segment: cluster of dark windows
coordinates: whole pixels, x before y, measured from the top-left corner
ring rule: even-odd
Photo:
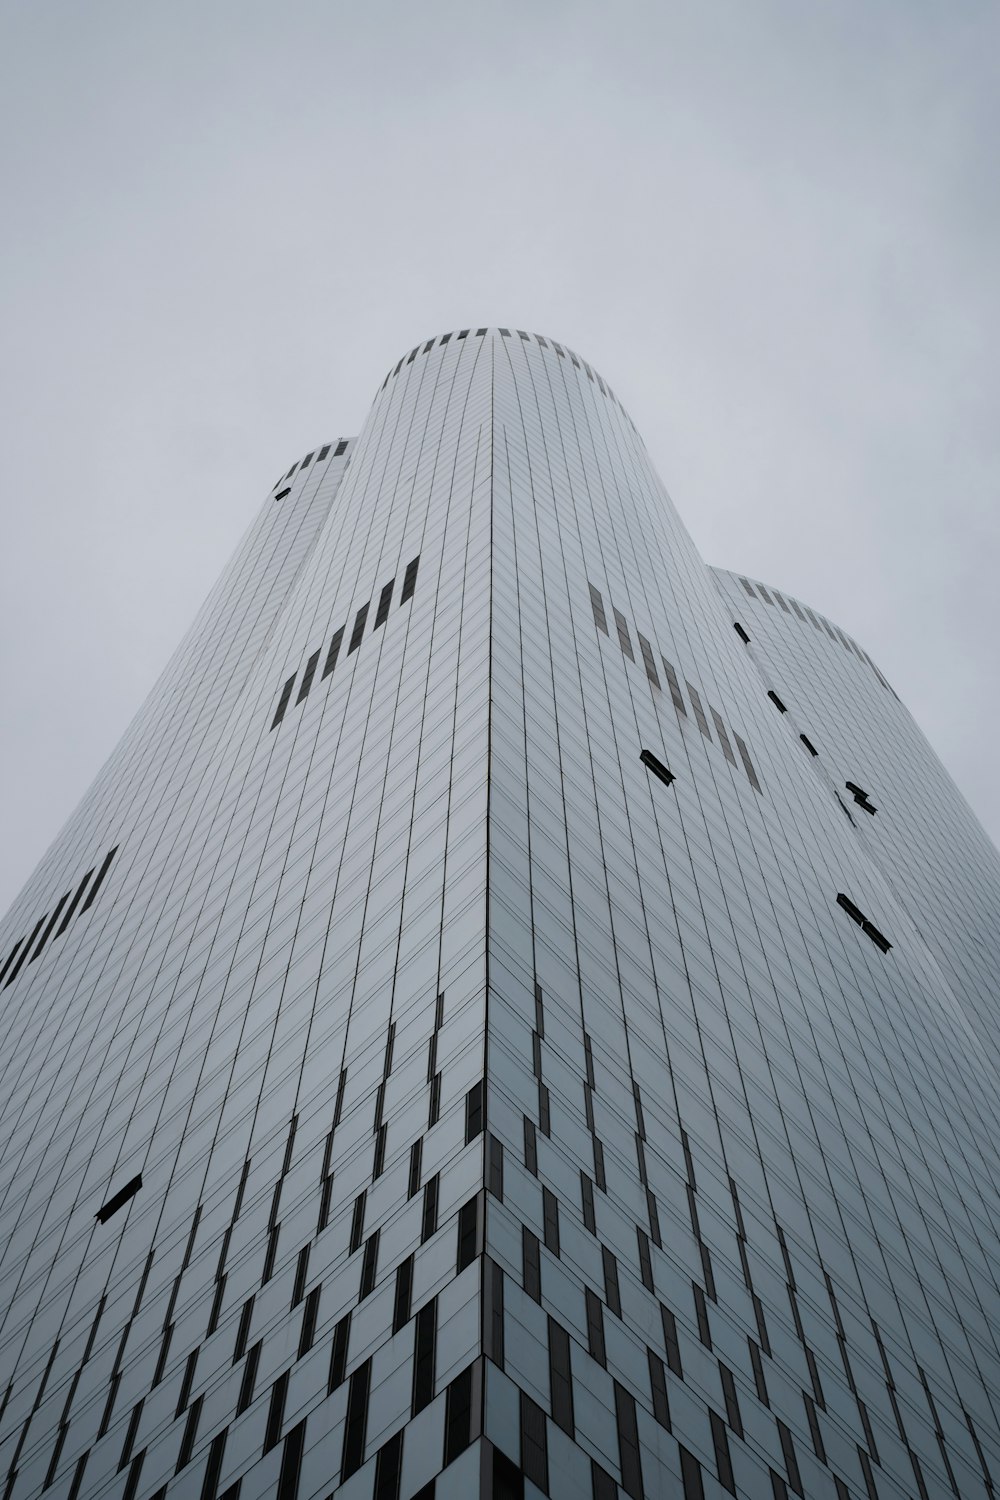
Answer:
[[[324,680],[334,672],[340,655],[347,625],[342,625],[332,634],[320,678]],[[360,647],[363,638],[371,605],[370,599],[359,607],[355,615],[346,655],[350,655]],[[308,657],[295,700],[297,706],[307,697],[311,689],[319,663],[322,647]],[[380,628],[388,618],[395,582],[394,577],[381,588],[373,629]],[[293,673],[283,685],[271,726],[272,731],[282,722],[296,682],[297,673]],[[405,605],[413,596],[419,562],[419,555],[406,564],[399,604]]]
[[[877,808],[869,802],[869,794],[860,787],[851,781],[847,781],[845,784],[846,789],[852,793],[855,803],[862,807],[869,814],[873,815],[877,812]]]
[[[77,912],[84,913],[93,905],[117,852],[117,845],[106,854],[95,876],[95,868],[88,870],[75,890],[66,892],[58,901],[50,913],[46,912],[38,919],[27,938],[19,939],[0,966],[0,982],[8,986],[14,983],[26,962],[30,964],[38,959],[54,932],[56,938],[62,936]]]
[[[755,586],[745,577],[737,575],[741,584],[748,596],[760,599],[773,608],[775,600],[787,615],[795,614],[801,621],[810,621],[816,629],[826,632],[831,640],[838,641],[848,650],[869,666],[883,687],[898,696],[867,654],[838,627],[834,626],[807,606],[802,606],[790,596],[788,602],[773,586],[770,592],[759,582]],[[742,627],[738,623],[734,626],[744,639],[748,639]]]
[[[837,902],[883,952],[887,953],[893,947],[888,940],[845,894],[839,893],[836,898]]]
[[[687,718],[687,708],[676,669],[670,661],[660,653],[660,658],[674,708],[680,717]],[[662,689],[653,647],[649,640],[637,631],[637,637],[646,674],[654,694]],[[701,696],[698,691],[689,681],[684,681],[700,733],[711,742],[713,738]],[[709,705],[721,749],[727,760],[736,767],[737,762],[726,726],[718,711]],[[607,616],[601,592],[588,581],[591,602],[595,623],[599,631],[610,638]],[[635,658],[627,621],[624,615],[612,605],[617,635],[624,656],[634,662]],[[748,779],[758,793],[762,789],[746,745],[742,738],[733,730],[732,735]]]
[[[274,488],[287,484],[297,470],[302,470],[308,467],[315,457],[317,462],[326,460],[334,446],[333,457],[342,457],[348,448],[349,439],[342,439],[335,446],[331,444],[325,444],[317,451],[311,451],[300,461],[296,461],[285,475],[276,482]],[[290,487],[286,487],[274,496],[278,502],[290,493]]]

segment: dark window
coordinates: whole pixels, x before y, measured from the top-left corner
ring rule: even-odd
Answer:
[[[842,907],[884,953],[890,952],[892,945],[888,940],[842,892],[837,895],[837,904]]]
[[[769,1400],[767,1392],[760,1347],[753,1339],[748,1337],[748,1343],[757,1396],[762,1404],[769,1407]]]
[[[463,329],[458,332],[456,336],[459,339],[465,339],[468,335],[470,329]]]
[[[142,1177],[140,1173],[129,1181],[110,1198],[106,1202],[95,1214],[95,1218],[103,1224],[137,1193],[142,1186]]]
[[[798,618],[803,621],[805,620],[805,616],[801,608],[793,597],[790,601],[792,609]]]
[[[582,1211],[585,1226],[591,1234],[596,1234],[596,1220],[594,1198],[594,1188],[593,1183],[586,1173],[581,1170],[580,1176],[581,1184]]]
[[[651,773],[657,777],[666,785],[670,785],[675,778],[673,774],[660,759],[647,749],[642,749],[640,756],[640,761]]]
[[[678,1445],[679,1449],[684,1500],[704,1500],[704,1489],[700,1464],[693,1454],[682,1445]]]
[[[2,981],[8,970],[15,958],[24,940],[20,938],[9,954],[0,971],[0,981]],[[64,930],[61,927],[60,931]]]
[[[56,933],[57,938],[65,932],[88,885],[94,873],[92,868],[84,876],[62,920]]]
[[[737,1435],[743,1439],[743,1428],[734,1378],[731,1371],[727,1366],[720,1362],[719,1369],[728,1424]]]
[[[634,661],[634,656],[626,620],[620,611],[613,606],[613,611],[616,623],[619,642],[624,653],[629,659]]]
[[[847,790],[851,792],[854,798],[855,802],[871,815],[873,815],[877,812],[877,808],[869,802],[869,794],[853,782],[847,781],[845,784]]]
[[[501,1142],[497,1137],[490,1135],[488,1141],[487,1164],[487,1186],[490,1194],[503,1202],[503,1147]]]
[[[731,1493],[736,1494],[726,1425],[720,1416],[713,1410],[709,1408],[709,1414],[712,1432],[717,1472],[720,1484]]]
[[[453,1380],[447,1388],[445,1410],[444,1465],[448,1465],[468,1447],[471,1441],[472,1413],[472,1380],[473,1370],[471,1365]]]
[[[710,710],[724,755],[731,764],[736,765],[736,761],[724,722],[716,709],[710,706]]]
[[[652,1349],[647,1348],[647,1356],[654,1417],[666,1430],[671,1431],[668,1394],[665,1369],[662,1361]]]
[[[387,1134],[387,1127],[384,1123],[378,1127],[373,1164],[373,1179],[377,1179],[383,1173]]]
[[[334,1173],[327,1173],[322,1179],[320,1204],[317,1227],[317,1233],[321,1233],[328,1227],[334,1179]]]
[[[305,1294],[305,1287],[308,1274],[308,1267],[310,1247],[308,1243],[301,1249],[297,1258],[296,1271],[293,1288],[291,1307],[293,1308],[301,1302]]]
[[[348,445],[347,440],[341,440],[337,445],[334,452],[334,457],[342,456],[346,451]]]
[[[690,683],[686,681],[687,692],[693,707],[697,724],[704,737],[711,740],[711,734],[702,704],[700,696]]]
[[[290,487],[286,487],[277,492],[275,496],[275,501],[279,502],[290,494],[291,490]]]
[[[429,1109],[428,1114],[428,1128],[433,1127],[438,1121],[440,1113],[441,1079],[441,1072],[436,1072],[430,1081]]]
[[[175,1469],[175,1474],[180,1472],[190,1460],[197,1435],[198,1424],[204,1396],[199,1395],[189,1408]]]
[[[285,477],[286,480],[290,478],[294,473],[298,465],[297,466],[297,460],[291,467]]]
[[[400,601],[401,605],[405,603],[413,596],[419,562],[419,555],[408,563],[405,572]]]
[[[284,1419],[284,1409],[289,1379],[289,1371],[284,1371],[274,1382],[272,1386],[268,1413],[267,1417],[263,1450],[264,1455],[271,1450],[280,1442],[282,1424]]]
[[[301,1359],[312,1348],[314,1339],[317,1320],[321,1287],[316,1285],[309,1293],[305,1300],[298,1352],[297,1358]]]
[[[543,1187],[543,1207],[544,1241],[546,1247],[554,1256],[559,1257],[560,1249],[558,1202],[554,1193],[548,1187]]]
[[[590,594],[595,623],[598,629],[602,631],[605,635],[609,634],[608,625],[602,595],[593,585],[589,583]]]
[[[818,752],[812,743],[805,734],[800,734],[800,739],[812,756],[817,758]]]
[[[484,1128],[484,1083],[480,1080],[467,1092],[465,1107],[465,1143],[469,1144]]]
[[[680,1350],[675,1317],[671,1310],[661,1303],[661,1319],[667,1363],[671,1371],[679,1378],[683,1378]]]
[[[757,587],[760,597],[768,604],[773,606],[773,601],[765,588],[762,584],[758,583]]]
[[[371,1359],[367,1359],[350,1377],[341,1471],[341,1483],[345,1481],[362,1466],[364,1459],[371,1367]]]
[[[536,1236],[525,1225],[522,1229],[522,1276],[524,1291],[537,1302],[541,1302],[540,1269],[540,1243]]]
[[[522,1391],[520,1397],[520,1432],[521,1464],[525,1477],[546,1495],[549,1490],[546,1418],[543,1410]]]
[[[349,655],[360,646],[370,605],[370,602],[360,607],[356,615],[348,650]]]
[[[456,1274],[461,1272],[471,1264],[476,1257],[478,1233],[478,1197],[474,1197],[465,1203],[459,1211],[457,1247]]]
[[[93,904],[117,852],[117,845],[106,855],[81,909],[81,913],[87,912]]]
[[[317,461],[325,460],[329,456],[331,445],[327,444],[322,446],[317,456]]]
[[[423,349],[423,353],[427,354],[433,346],[434,342],[433,339],[428,340]]]
[[[334,1329],[331,1350],[331,1356],[328,1380],[328,1395],[342,1384],[346,1374],[351,1316],[348,1312],[339,1320]]]
[[[745,577],[740,577],[740,582],[746,591],[751,597],[755,596],[755,592],[749,581]]]
[[[734,732],[734,738],[741,758],[749,780],[756,791],[761,792],[761,787],[747,749],[746,745],[740,736]]]
[[[411,1305],[414,1257],[411,1253],[397,1268],[394,1303],[393,1325],[392,1330],[394,1334],[404,1327],[411,1315]]]
[[[416,1415],[434,1399],[435,1372],[436,1318],[437,1305],[435,1296],[417,1312],[415,1320],[414,1365],[414,1383],[412,1407],[412,1415]]]
[[[303,1418],[287,1435],[283,1445],[281,1466],[275,1500],[296,1500],[305,1441],[306,1422]],[[217,1493],[214,1486],[210,1491],[203,1492],[203,1500],[208,1500]]]
[[[250,1405],[253,1399],[257,1371],[262,1345],[261,1341],[257,1341],[249,1350],[246,1358],[237,1405],[237,1415],[241,1415]]]
[[[538,1171],[537,1154],[537,1142],[536,1129],[533,1121],[526,1114],[523,1118],[524,1140],[524,1160],[526,1169],[533,1175],[537,1176]]]
[[[309,452],[302,460],[300,466],[303,469],[311,463],[313,456],[313,452]]]
[[[602,1246],[602,1255],[605,1289],[605,1301],[613,1313],[620,1318],[622,1314],[621,1305],[617,1261],[613,1253],[606,1246]]]
[[[637,1236],[640,1267],[643,1284],[649,1292],[655,1292],[650,1249],[648,1236],[638,1225],[636,1230]]]
[[[640,648],[648,678],[659,689],[660,683],[656,668],[655,661],[650,643],[642,634],[637,632]]]
[[[485,1309],[484,1324],[485,1352],[500,1369],[504,1369],[504,1274],[502,1268],[487,1257],[485,1261],[486,1274],[484,1278]]]
[[[440,1174],[436,1174],[425,1183],[422,1212],[421,1243],[425,1243],[437,1231],[438,1203]]]
[[[292,675],[284,684],[272,722],[271,729],[275,729],[281,722],[288,704],[294,684],[296,673]]]
[[[767,696],[775,705],[782,714],[787,712],[786,706],[777,694],[772,690],[768,690]]]
[[[354,1204],[349,1245],[349,1253],[354,1254],[360,1247],[363,1238],[364,1228],[364,1220],[366,1201],[366,1190],[362,1190],[356,1199]]]
[[[141,1398],[133,1407],[118,1464],[118,1472],[122,1472],[127,1466],[131,1457],[135,1438],[142,1412],[144,1402]]]
[[[741,624],[737,622],[734,622],[734,628],[740,637],[746,644],[750,644],[750,638],[747,632]]]
[[[377,1271],[377,1262],[380,1232],[377,1228],[369,1237],[365,1245],[360,1278],[359,1301],[363,1301],[374,1289]]]
[[[421,1184],[422,1164],[422,1137],[420,1137],[411,1145],[407,1196],[410,1200],[419,1192]]]
[[[383,587],[380,596],[375,621],[374,628],[378,628],[383,625],[388,616],[394,584],[394,578]]]
[[[710,1328],[704,1291],[696,1282],[692,1282],[692,1288],[694,1299],[699,1335],[702,1342],[708,1349],[712,1348]]]
[[[216,1284],[207,1327],[207,1335],[211,1336],[215,1333],[220,1315],[227,1277],[222,1273]]]
[[[673,666],[666,658],[661,655],[661,660],[663,664],[672,701],[678,713],[686,717],[687,711],[676,672]]]
[[[789,1486],[795,1494],[802,1496],[801,1481],[791,1432],[784,1422],[776,1418],[776,1423],[783,1453]]]
[[[779,605],[785,613],[790,613],[787,603],[781,595],[776,589],[772,588],[772,592]]]
[[[296,699],[296,704],[302,702],[309,693],[318,663],[320,653],[317,649],[308,659]]]
[[[400,1489],[404,1430],[400,1429],[378,1451],[375,1474],[373,1500],[398,1500]]]
[[[567,1331],[550,1316],[548,1320],[548,1331],[550,1398],[552,1418],[570,1437],[574,1436],[573,1390],[572,1382],[570,1340]]]
[[[40,955],[44,948],[58,919],[64,905],[69,898],[68,891],[58,902],[30,958],[29,963],[33,963]]]
[[[603,1318],[603,1305],[599,1297],[589,1288],[585,1288],[585,1295],[589,1353],[597,1362],[606,1367],[606,1357]]]
[[[539,1101],[538,1105],[539,1113],[539,1128],[544,1136],[549,1137],[551,1133],[549,1099],[549,1092],[547,1086],[539,1080],[538,1089]]]
[[[505,337],[510,337],[510,330],[506,328],[501,327],[499,330],[500,334]]]
[[[633,1500],[643,1500],[643,1489],[635,1401],[627,1390],[615,1380],[614,1384],[620,1460],[622,1475],[622,1487]]]
[[[803,1392],[803,1399],[812,1442],[817,1457],[822,1463],[826,1463],[826,1453],[821,1431],[819,1424],[814,1401],[808,1393]]]

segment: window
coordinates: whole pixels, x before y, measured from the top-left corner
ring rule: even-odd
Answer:
[[[642,749],[640,756],[640,761],[650,772],[668,786],[675,780],[674,776],[662,761],[647,749]]]
[[[374,628],[378,628],[384,624],[389,612],[394,583],[394,578],[382,588],[378,604]]]
[[[606,635],[609,634],[607,619],[601,594],[593,585],[589,584],[590,595],[596,627]]]
[[[334,457],[342,456],[346,451],[348,445],[346,440],[341,440],[337,445],[334,452]]]
[[[478,1236],[478,1198],[474,1197],[464,1204],[459,1212],[457,1245],[456,1274],[460,1273],[470,1265],[476,1257]]]
[[[328,1395],[342,1384],[345,1379],[350,1329],[350,1313],[346,1313],[335,1326],[331,1348],[331,1355],[328,1382]]]
[[[711,734],[698,691],[690,683],[686,681],[687,692],[692,704],[699,729],[705,738],[711,740]]]
[[[289,1376],[289,1372],[285,1371],[273,1382],[265,1430],[263,1454],[269,1453],[280,1441]]]
[[[454,1379],[447,1388],[445,1410],[444,1465],[448,1465],[469,1446],[472,1438],[472,1383],[473,1367],[469,1367]]]
[[[424,1185],[424,1195],[422,1213],[421,1243],[425,1243],[437,1231],[438,1201],[440,1175],[436,1174]]]
[[[643,1500],[643,1490],[635,1400],[625,1388],[615,1381],[614,1385],[617,1426],[618,1430],[620,1464],[622,1473],[622,1489],[634,1500]]]
[[[488,1192],[502,1202],[503,1200],[503,1147],[501,1142],[497,1137],[490,1135],[488,1141],[487,1166],[488,1175],[487,1180]]]
[[[413,596],[419,562],[419,555],[410,561],[405,571],[400,603],[405,603]]]
[[[287,497],[291,492],[290,487],[285,487],[275,494],[275,501],[278,502]]]
[[[654,1416],[658,1423],[668,1431],[671,1430],[668,1393],[664,1366],[662,1361],[652,1349],[647,1347],[647,1356]]]
[[[799,738],[813,757],[818,757],[818,752],[812,743],[805,734],[800,734]]]
[[[836,901],[884,953],[890,952],[892,945],[888,940],[846,895],[838,893]]]
[[[630,660],[635,661],[626,619],[618,609],[612,606],[617,628],[618,637],[623,652]]]
[[[773,690],[768,690],[767,696],[775,705],[782,714],[787,712],[786,706],[779,697]]]
[[[750,637],[742,625],[738,622],[734,622],[734,629],[745,644],[750,644]]]
[[[307,696],[310,690],[315,673],[319,658],[318,650],[309,657],[296,699],[297,704],[302,702]]]
[[[600,1364],[606,1368],[606,1358],[603,1319],[603,1306],[599,1297],[589,1288],[585,1288],[585,1296],[589,1354]]]
[[[734,739],[749,780],[756,791],[761,792],[762,790],[745,743],[739,735],[734,733]]]
[[[622,1317],[617,1261],[614,1255],[606,1246],[602,1246],[602,1257],[605,1287],[605,1301],[611,1310],[618,1318]]]
[[[318,1315],[319,1302],[321,1287],[316,1285],[308,1294],[305,1300],[297,1357],[301,1359],[312,1348]]]
[[[755,592],[750,582],[744,577],[741,576],[739,580],[745,590],[751,597],[755,597]]]
[[[484,1086],[481,1080],[469,1090],[466,1097],[466,1124],[465,1139],[467,1144],[484,1130]]]
[[[544,1494],[548,1494],[549,1488],[547,1449],[546,1417],[542,1409],[522,1391],[520,1397],[520,1432],[521,1464],[526,1478]]]
[[[371,1367],[370,1357],[350,1377],[341,1471],[341,1483],[345,1481],[362,1466],[364,1459]]]
[[[293,673],[283,686],[271,727],[272,731],[281,723],[293,689],[296,674]]]
[[[661,659],[667,679],[671,697],[675,708],[679,714],[686,717],[687,711],[680,689],[676,672],[673,666],[666,658],[661,655]]]
[[[845,784],[846,789],[851,792],[854,798],[855,802],[871,815],[874,815],[878,809],[869,802],[869,794],[853,782],[847,781]]]
[[[325,444],[321,448],[317,456],[317,462],[322,461],[326,459],[330,453],[331,445],[329,444]]]
[[[762,584],[758,583],[757,587],[759,595],[766,603],[773,606],[773,601],[765,588]]]
[[[558,1202],[554,1193],[548,1187],[543,1187],[543,1206],[544,1242],[547,1249],[558,1258],[560,1254],[559,1219],[558,1214]]]
[[[434,1296],[418,1311],[415,1321],[414,1365],[414,1382],[412,1404],[412,1415],[416,1415],[434,1399],[437,1300]]]
[[[736,760],[724,723],[716,708],[709,706],[723,752],[727,760],[735,766]]]
[[[102,1225],[137,1193],[142,1186],[143,1177],[139,1174],[129,1181],[100,1208],[94,1216]]]
[[[369,1237],[365,1244],[360,1281],[359,1301],[363,1301],[374,1289],[377,1272],[377,1263],[380,1232],[377,1228]]]
[[[395,1335],[409,1320],[411,1313],[411,1305],[414,1257],[411,1253],[397,1268],[394,1303],[394,1310],[392,1330]]]
[[[641,634],[637,632],[641,652],[648,678],[656,688],[660,689],[660,683],[650,642]]]
[[[356,615],[348,650],[348,654],[352,653],[360,646],[370,605],[370,602],[360,607]]]
[[[522,1279],[524,1289],[527,1295],[537,1302],[541,1302],[540,1269],[540,1243],[536,1236],[524,1225],[522,1231]]]
[[[570,1437],[574,1436],[573,1388],[572,1383],[570,1341],[567,1331],[551,1315],[548,1320],[549,1371],[552,1418]]]

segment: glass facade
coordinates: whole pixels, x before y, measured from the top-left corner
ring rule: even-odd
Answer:
[[[518,329],[463,329],[420,344],[388,373],[358,438],[324,444],[283,475],[133,724],[0,927],[0,1474],[4,1497],[421,1500],[647,1497],[902,1500],[990,1496],[1000,1473],[998,1000],[1000,859],[882,673],[842,629],[778,590],[704,565],[610,386],[572,350]]]

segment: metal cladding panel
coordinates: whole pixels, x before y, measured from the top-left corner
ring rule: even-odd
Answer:
[[[0,928],[0,1197],[0,1474],[8,1495],[426,1500],[474,1495],[810,1497],[988,1495],[1000,1470],[996,992],[1000,870],[996,854],[881,674],[846,635],[777,592],[705,567],[604,378],[565,347],[515,329],[466,329],[420,344],[389,371],[358,439],[328,445],[284,477],[121,744]]]

